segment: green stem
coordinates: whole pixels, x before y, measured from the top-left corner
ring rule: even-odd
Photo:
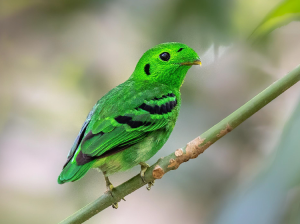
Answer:
[[[197,138],[190,142],[182,149],[178,149],[173,153],[165,157],[160,159],[145,172],[145,180],[148,182],[162,178],[163,175],[171,170],[177,169],[180,165],[182,163],[196,157],[212,144],[232,130],[282,93],[295,84],[300,80],[300,65],[284,77],[274,83],[245,104],[241,107]],[[141,175],[136,175],[136,176],[125,182],[114,189],[113,193],[113,197],[109,194],[106,193],[91,203],[87,205],[66,219],[61,222],[61,224],[75,224],[82,223],[101,211],[115,203],[120,201],[124,197],[145,185],[140,176]]]

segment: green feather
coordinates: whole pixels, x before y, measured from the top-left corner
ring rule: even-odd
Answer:
[[[169,137],[173,129],[180,110],[181,100],[179,91],[188,70],[193,64],[199,64],[199,58],[195,51],[190,48],[186,45],[179,43],[164,43],[156,46],[147,51],[140,59],[133,73],[128,80],[113,89],[100,99],[93,108],[83,126],[68,156],[68,160],[61,173],[58,179],[59,184],[80,179],[91,168],[99,168],[108,175],[112,174],[119,171],[127,170],[141,162],[145,162],[153,156],[165,143]],[[146,65],[151,68],[147,70]],[[161,56],[163,52],[165,57]]]
[[[58,183],[61,184],[70,181],[75,181],[79,179],[84,176],[87,171],[92,167],[94,162],[92,162],[79,166],[73,163],[69,162],[63,170],[60,175],[58,179]]]

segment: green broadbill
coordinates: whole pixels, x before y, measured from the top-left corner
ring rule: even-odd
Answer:
[[[147,165],[144,162],[150,159],[165,143],[169,137],[175,125],[181,105],[180,88],[187,72],[192,65],[201,65],[200,59],[193,49],[184,44],[172,42],[160,44],[146,51],[139,61],[133,73],[128,80],[111,90],[96,103],[87,117],[68,155],[68,158],[58,179],[59,184],[71,181],[75,181],[84,176],[89,169],[94,168],[99,168],[104,174],[107,185],[111,190],[112,188],[107,176],[117,172],[126,170],[135,166],[141,164],[144,169]]]

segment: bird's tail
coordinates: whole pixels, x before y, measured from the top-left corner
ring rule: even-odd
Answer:
[[[95,161],[92,161],[83,165],[77,165],[76,163],[72,163],[71,160],[63,169],[57,180],[59,184],[62,184],[66,182],[75,181],[83,177],[92,166],[94,162]]]

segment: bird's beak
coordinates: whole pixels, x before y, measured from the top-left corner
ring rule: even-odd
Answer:
[[[200,65],[201,67],[202,64],[200,60],[198,58],[197,60],[190,62],[184,62],[179,65],[190,65],[188,66],[195,65]]]

